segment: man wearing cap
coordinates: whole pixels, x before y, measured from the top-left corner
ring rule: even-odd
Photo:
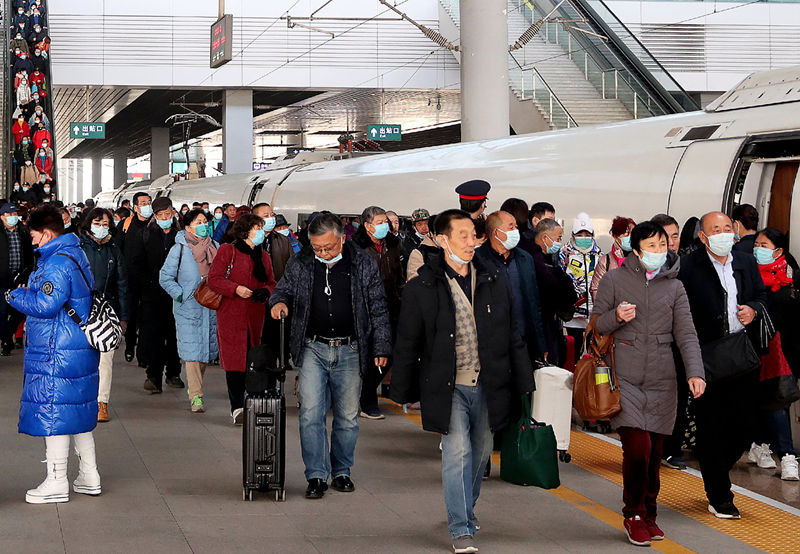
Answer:
[[[171,199],[162,196],[152,202],[152,217],[142,231],[126,238],[126,256],[130,261],[128,278],[140,295],[139,318],[139,346],[142,360],[145,364],[147,377],[143,389],[153,394],[162,392],[162,377],[166,373],[166,384],[174,388],[184,388],[184,384],[180,377],[181,365],[177,349],[176,326],[172,308],[172,299],[159,284],[160,271],[170,250],[175,243],[175,238],[179,229],[175,219]]]
[[[295,234],[290,230],[290,226],[284,215],[280,214],[276,214],[276,222],[275,231],[288,239],[292,249],[293,253],[297,253],[302,249],[299,241]]]
[[[488,193],[491,187],[489,183],[483,180],[476,179],[468,181],[456,187],[455,191],[459,196],[460,208],[464,211],[468,213],[473,220],[481,218],[486,207],[486,202]]]
[[[430,217],[428,210],[420,208],[413,211],[411,217],[412,227],[414,232],[406,235],[402,246],[405,260],[407,261],[412,251],[418,247],[429,234],[429,227],[428,225]]]
[[[20,221],[17,205],[10,203],[5,203],[0,209],[3,230],[0,234],[0,339],[2,343],[1,356],[9,356],[13,347],[13,335],[23,316],[5,301],[5,294],[7,290],[16,288],[20,284],[26,283],[28,274],[33,265],[33,249],[29,231]]]

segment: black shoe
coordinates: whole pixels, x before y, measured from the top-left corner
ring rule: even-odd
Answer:
[[[672,469],[683,470],[687,470],[687,465],[684,459],[680,456],[667,456],[661,460],[661,464]]]
[[[148,378],[145,382],[143,386],[144,390],[150,392],[151,394],[155,394],[162,393],[162,389],[161,385],[156,383],[152,380]]]
[[[172,377],[168,377],[164,380],[169,387],[181,389],[185,388],[185,385],[180,376],[174,376]]]
[[[125,361],[129,363],[133,361],[134,357],[134,352],[131,352],[125,351],[124,356]]]
[[[22,349],[24,348],[23,339],[21,338],[17,338],[19,339],[15,339],[15,344],[18,349]]]
[[[487,462],[483,476],[483,480],[487,480],[490,478],[491,470],[491,466],[492,464],[491,460],[487,461]]]
[[[310,499],[319,499],[323,497],[328,487],[327,483],[321,479],[316,478],[308,480],[308,486],[305,493],[305,498]]]
[[[5,357],[10,356],[13,349],[13,346],[8,344],[4,344],[3,343],[1,351],[0,349],[0,355],[4,356]]]
[[[741,515],[739,511],[732,502],[726,502],[715,506],[708,504],[708,511],[713,514],[718,518],[723,519],[741,519]]]
[[[349,476],[341,475],[333,479],[331,486],[335,490],[342,492],[352,492],[355,490],[355,486]]]

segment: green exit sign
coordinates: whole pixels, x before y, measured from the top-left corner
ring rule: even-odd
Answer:
[[[368,125],[367,133],[367,137],[372,140],[389,141],[401,141],[401,125],[387,125]]]
[[[105,139],[105,131],[106,127],[105,123],[87,122],[74,122],[70,124],[70,137],[73,139]]]

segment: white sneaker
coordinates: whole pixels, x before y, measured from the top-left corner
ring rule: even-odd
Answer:
[[[27,491],[26,496],[26,502],[33,504],[40,504],[64,502],[69,502],[69,483],[67,477],[67,460],[59,461],[47,461],[47,477],[38,487]]]
[[[757,464],[760,458],[761,454],[761,447],[755,443],[751,443],[751,448],[748,453],[748,461],[753,464]]]
[[[242,408],[238,408],[232,412],[232,420],[234,425],[242,425],[243,423],[243,410]]]
[[[796,481],[800,480],[800,476],[798,473],[798,460],[796,456],[791,454],[786,454],[781,459],[781,479],[788,481]]]
[[[768,444],[761,444],[761,454],[757,462],[758,467],[765,469],[773,469],[777,467],[776,463],[772,456],[772,452]]]

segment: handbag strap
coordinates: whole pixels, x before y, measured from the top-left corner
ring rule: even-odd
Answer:
[[[229,279],[231,271],[232,271],[235,261],[236,255],[236,246],[232,244],[231,246],[232,248],[232,255],[231,260],[227,268],[226,275],[226,279]]]

